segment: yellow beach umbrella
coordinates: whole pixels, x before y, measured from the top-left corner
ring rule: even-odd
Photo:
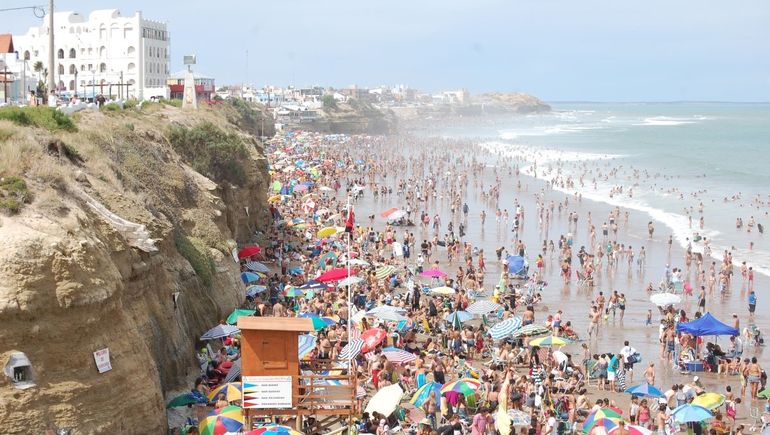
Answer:
[[[721,394],[712,392],[709,392],[696,396],[691,403],[694,405],[698,405],[711,410],[715,409],[724,404],[725,400],[725,396]]]
[[[271,203],[278,202],[281,200],[282,196],[283,195],[273,195],[268,198],[268,202]]]
[[[568,340],[560,337],[554,336],[547,336],[531,340],[529,343],[530,346],[546,347],[563,346],[568,344],[571,342]]]
[[[442,287],[437,287],[430,290],[433,293],[443,295],[452,295],[456,293],[454,289],[450,287],[444,286],[440,286]]]
[[[321,229],[317,232],[317,236],[320,238],[324,238],[337,234],[338,231],[336,227],[331,226],[329,227],[325,227]]]

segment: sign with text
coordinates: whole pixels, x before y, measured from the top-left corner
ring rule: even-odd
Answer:
[[[288,408],[292,407],[292,376],[242,376],[242,394],[243,392],[242,407],[245,408],[276,409]]]
[[[109,353],[109,349],[105,348],[97,351],[93,353],[98,372],[103,373],[112,370]]]

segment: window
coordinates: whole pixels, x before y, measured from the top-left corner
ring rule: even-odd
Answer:
[[[77,68],[73,63],[69,68],[69,74],[73,74],[73,75],[77,73]]]
[[[135,68],[135,64],[133,63],[129,63],[127,67],[128,72],[130,73],[134,72]]]
[[[75,82],[74,80],[70,80],[68,89],[71,91],[74,91],[75,89]]]
[[[64,51],[63,49],[59,49],[57,53],[57,58],[59,59],[63,59],[64,57]]]
[[[103,24],[102,24],[99,29],[99,38],[102,39],[106,38],[106,26]]]
[[[24,60],[30,60],[30,50],[29,52],[28,50],[24,52]]]
[[[85,71],[85,64],[81,64],[81,66],[80,71],[83,72]]]
[[[4,373],[11,381],[14,387],[20,389],[25,389],[35,386],[31,363],[25,354],[20,352],[15,352],[10,355],[9,359],[4,368]]]
[[[65,70],[64,65],[60,64],[59,63],[57,70],[59,75],[63,75]]]
[[[88,71],[93,71],[93,66],[92,64],[88,64]]]
[[[129,46],[127,50],[127,54],[130,55],[136,54],[135,53],[136,49],[132,46]]]
[[[99,56],[100,58],[104,58],[106,55],[106,48],[105,46],[101,46],[99,49]]]
[[[76,50],[73,48],[69,50],[69,58],[76,58]]]
[[[101,63],[99,66],[99,72],[101,72],[103,73],[107,71],[107,67],[106,63]]]
[[[125,26],[124,29],[123,37],[126,38],[127,38],[131,37],[133,32],[133,28],[129,26]]]

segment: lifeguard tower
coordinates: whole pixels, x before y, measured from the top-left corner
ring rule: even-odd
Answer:
[[[243,393],[242,406],[246,415],[247,428],[251,429],[254,419],[283,417],[296,419],[296,429],[305,433],[329,433],[339,428],[347,428],[351,421],[356,388],[355,377],[348,370],[347,362],[330,360],[300,360],[298,353],[299,335],[314,331],[312,321],[308,318],[240,317],[236,325],[241,331],[242,387]]]

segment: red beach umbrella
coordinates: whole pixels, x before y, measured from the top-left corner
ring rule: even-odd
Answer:
[[[381,213],[381,217],[386,218],[392,214],[399,210],[399,208],[391,208]]]
[[[363,332],[361,335],[361,339],[365,342],[362,348],[362,352],[366,353],[372,350],[385,340],[387,333],[384,329],[374,328]]]
[[[249,246],[242,249],[238,252],[238,258],[241,259],[251,257],[251,256],[259,254],[261,252],[261,248],[258,246]]]
[[[314,279],[319,282],[325,282],[338,281],[356,273],[352,270],[349,272],[347,268],[334,268],[322,274],[318,278]]]

